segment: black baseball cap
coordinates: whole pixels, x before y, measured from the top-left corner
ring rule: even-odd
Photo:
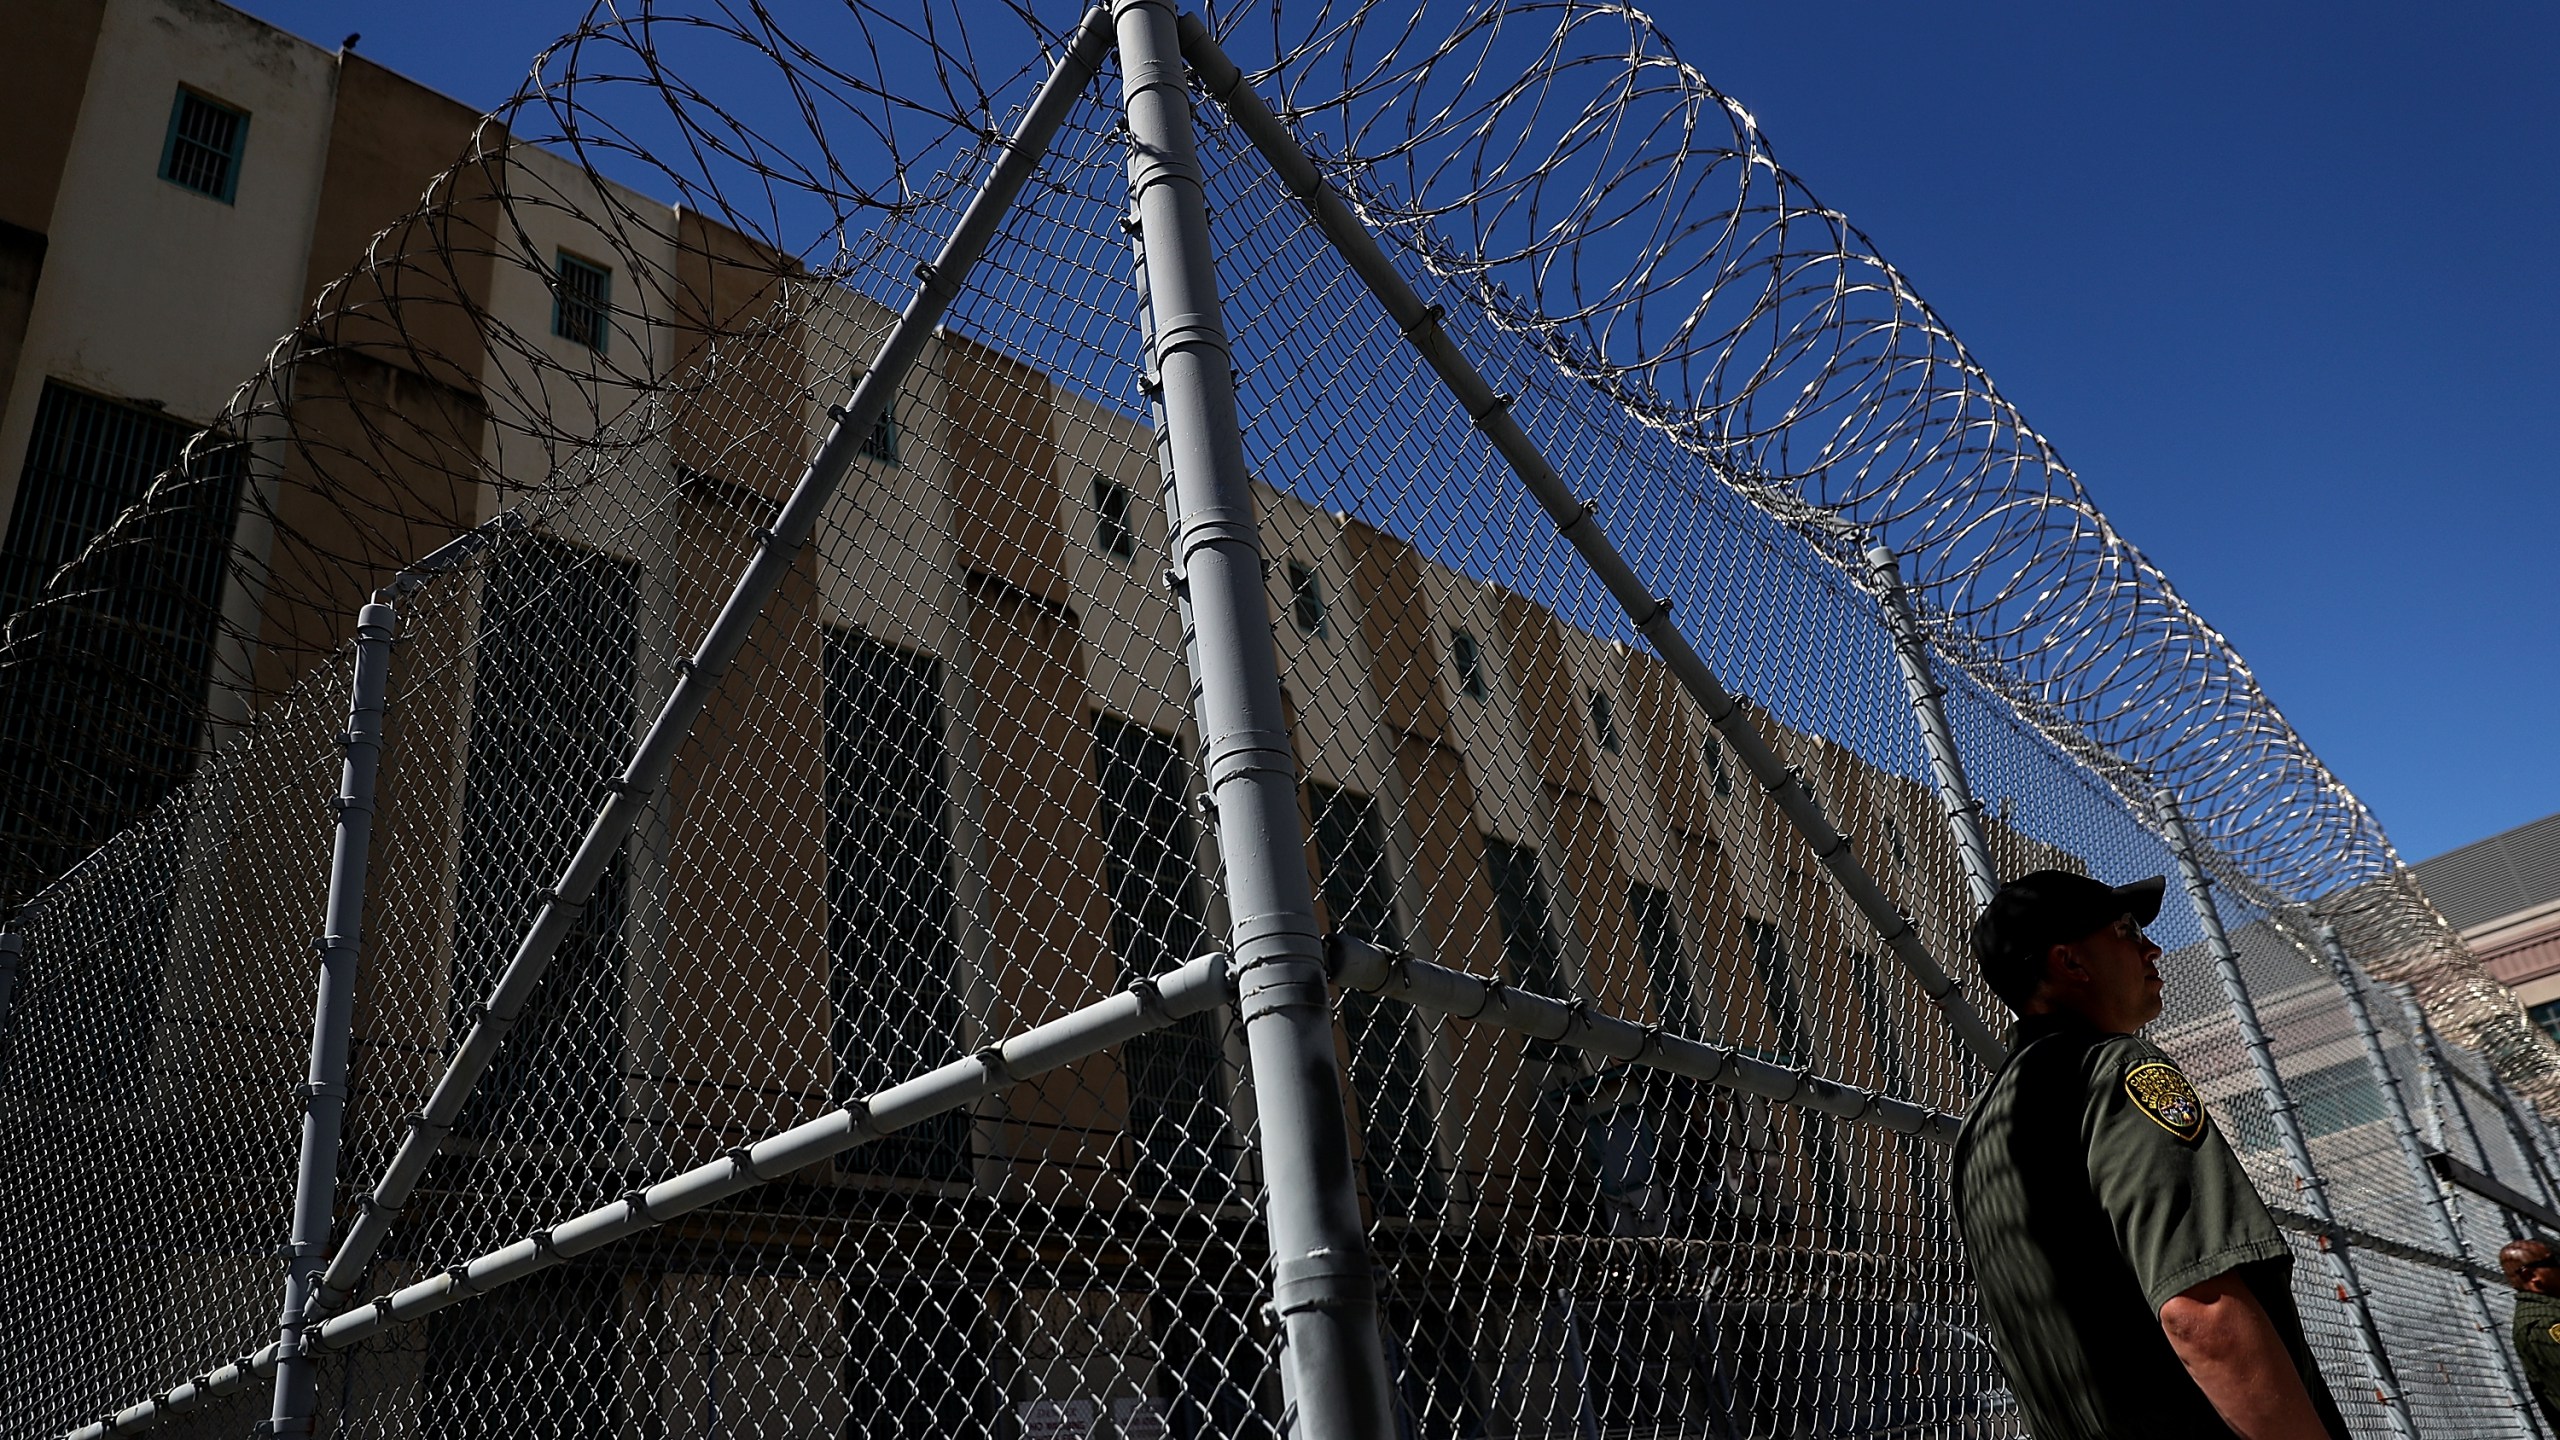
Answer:
[[[1975,923],[1971,936],[1983,980],[2014,1010],[2029,997],[2044,978],[2044,965],[2051,946],[2080,940],[2129,913],[2139,924],[2148,925],[2159,915],[2165,889],[2165,877],[2159,875],[2117,887],[2071,872],[2047,869],[2030,873],[2005,884]]]

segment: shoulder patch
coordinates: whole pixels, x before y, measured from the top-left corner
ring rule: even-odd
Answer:
[[[2547,1334],[2556,1343],[2560,1343],[2560,1323],[2554,1323],[2549,1328]]]
[[[2126,1072],[2123,1083],[2127,1094],[2139,1110],[2181,1141],[2192,1142],[2199,1138],[2205,1126],[2205,1108],[2189,1083],[2174,1066],[2156,1059],[2136,1065]]]

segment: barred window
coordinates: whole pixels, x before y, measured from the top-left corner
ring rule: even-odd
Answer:
[[[1176,739],[1106,713],[1096,717],[1095,758],[1111,907],[1111,934],[1124,978],[1159,975],[1201,952],[1208,937],[1187,800],[1186,768]],[[1215,1012],[1188,1016],[1169,1027],[1128,1041],[1122,1052],[1131,1091],[1131,1129],[1137,1148],[1137,1182],[1141,1191],[1215,1201],[1229,1184],[1235,1148],[1222,1098],[1222,1051]]]
[[[1363,1160],[1371,1198],[1384,1214],[1435,1213],[1445,1200],[1447,1186],[1434,1155],[1434,1132],[1423,1057],[1408,1008],[1368,992],[1345,990],[1340,1002],[1351,1051],[1351,1077],[1363,1124]],[[1376,804],[1370,798],[1311,782],[1308,788],[1320,874],[1320,891],[1331,925],[1390,949],[1402,946],[1393,900],[1393,885]]]
[[[1137,545],[1132,520],[1132,496],[1127,486],[1097,474],[1092,481],[1092,500],[1095,518],[1095,544],[1103,553],[1125,560],[1135,556]]]
[[[884,410],[859,448],[862,455],[894,466],[900,463],[901,452],[900,437],[893,406]]]
[[[77,592],[36,613],[18,613],[44,595],[47,583],[180,460],[192,427],[152,410],[121,404],[47,381],[40,390],[0,564],[0,615],[17,615],[14,645],[43,683],[0,693],[0,770],[12,799],[0,811],[8,868],[0,877],[0,899],[20,901],[156,802],[192,771],[240,488],[241,447],[207,438],[122,545],[83,567]]]
[[[952,904],[954,865],[939,662],[842,629],[828,628],[822,646],[826,780],[827,944],[835,1102],[841,1105],[957,1057],[963,1045],[961,1007],[953,984],[961,956]],[[955,1109],[846,1153],[839,1165],[844,1171],[963,1182],[971,1176],[971,1114]]]
[[[1319,573],[1300,562],[1293,560],[1288,563],[1287,572],[1294,622],[1301,632],[1311,637],[1323,637],[1326,625],[1326,606]]]
[[[1718,795],[1729,797],[1732,792],[1732,784],[1725,760],[1724,747],[1719,737],[1710,731],[1704,738],[1703,751],[1714,787]]]
[[[1481,701],[1486,697],[1486,684],[1482,670],[1479,643],[1472,633],[1463,629],[1454,629],[1450,632],[1452,664],[1458,679],[1458,689],[1467,697]]]
[[[609,331],[611,271],[561,250],[555,255],[553,334],[585,346],[600,354],[606,350]]]
[[[1673,897],[1663,889],[1637,882],[1629,884],[1628,897],[1652,994],[1664,1026],[1686,1033],[1695,1023],[1696,1015],[1693,986],[1676,919]]]
[[[1594,737],[1603,750],[1612,755],[1623,754],[1622,741],[1615,721],[1613,700],[1607,691],[1592,688],[1589,692],[1589,709]]]
[[[1561,999],[1570,999],[1564,984],[1560,946],[1551,917],[1548,895],[1535,851],[1488,837],[1484,848],[1487,876],[1496,901],[1496,911],[1509,981],[1533,992]],[[1526,1047],[1532,1058],[1561,1059],[1569,1052],[1555,1042],[1531,1038]]]
[[[565,864],[580,838],[580,826],[562,823],[563,812],[580,813],[620,767],[632,741],[640,586],[636,563],[537,534],[510,545],[495,558],[483,591],[472,685],[455,913],[453,1033],[458,1040],[472,1022],[466,1006],[489,993],[539,906],[542,888]],[[456,1135],[491,1140],[521,1137],[539,1127],[553,1142],[588,1154],[613,1153],[621,1138],[623,1018],[627,972],[628,858],[618,849],[455,1126]]]
[[[173,104],[159,170],[159,178],[227,204],[234,202],[248,119],[247,113],[189,89],[179,88]]]

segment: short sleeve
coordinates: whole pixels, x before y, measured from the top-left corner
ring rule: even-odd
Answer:
[[[2170,1299],[2197,1284],[2250,1263],[2289,1257],[2289,1249],[2250,1180],[2186,1078],[2164,1054],[2129,1038],[2092,1051],[2083,1128],[2091,1189],[2146,1300],[2155,1314]]]

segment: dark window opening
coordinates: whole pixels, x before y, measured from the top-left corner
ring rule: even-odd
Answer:
[[[1446,1184],[1437,1164],[1425,1064],[1409,1008],[1367,992],[1345,990],[1341,1008],[1351,1051],[1351,1080],[1363,1119],[1363,1161],[1372,1200],[1384,1214],[1435,1213],[1445,1200]],[[1392,950],[1402,947],[1381,826],[1374,800],[1310,782],[1321,895],[1331,926]]]
[[[893,409],[884,409],[859,448],[862,456],[894,466],[901,463],[901,439]]]
[[[1710,732],[1704,737],[1703,750],[1714,788],[1719,796],[1728,797],[1732,794],[1732,784],[1726,764],[1723,744],[1716,734]]]
[[[1524,989],[1558,999],[1570,999],[1563,980],[1561,949],[1552,921],[1548,896],[1534,850],[1487,838],[1485,850],[1488,879],[1492,887],[1509,980]],[[1563,1059],[1569,1052],[1555,1042],[1532,1038],[1526,1044],[1532,1058]]]
[[[1187,771],[1177,740],[1113,715],[1096,717],[1095,767],[1099,784],[1111,908],[1111,937],[1123,979],[1161,974],[1201,952],[1207,937],[1192,828],[1187,807]],[[1121,1054],[1128,1077],[1138,1188],[1144,1193],[1218,1202],[1231,1186],[1236,1149],[1222,1096],[1222,1046],[1215,1012],[1192,1016],[1126,1043]]]
[[[496,558],[485,584],[475,650],[456,899],[451,1032],[457,1042],[473,1024],[471,1006],[489,993],[542,902],[543,888],[562,869],[584,833],[584,812],[620,768],[632,739],[634,656],[638,640],[639,576],[633,563],[536,534],[511,545]],[[566,1154],[609,1157],[618,1152],[623,1099],[621,1048],[628,953],[624,924],[628,909],[627,856],[617,851],[454,1127],[457,1136],[518,1140],[539,1132]]]
[[[159,169],[160,178],[227,204],[234,202],[249,116],[245,112],[182,87],[176,92]]]
[[[1606,691],[1594,689],[1589,692],[1589,709],[1594,738],[1603,750],[1613,755],[1623,754],[1622,740],[1615,722],[1613,700]]]
[[[1881,823],[1893,861],[1899,869],[1906,873],[1912,869],[1912,862],[1904,838],[1897,822],[1890,814],[1882,817]]]
[[[835,1101],[839,1104],[892,1085],[959,1056],[965,1047],[955,982],[961,955],[952,904],[954,869],[939,663],[844,630],[829,629],[823,646],[829,984]],[[838,1164],[846,1171],[964,1182],[970,1175],[971,1113],[955,1110],[848,1152]]]
[[[1653,997],[1664,1026],[1679,1033],[1691,1033],[1696,1021],[1694,990],[1677,923],[1673,897],[1663,889],[1640,883],[1629,885],[1629,902]]]
[[[1311,637],[1321,637],[1325,634],[1326,608],[1320,577],[1316,571],[1300,562],[1293,560],[1288,563],[1287,572],[1294,622],[1301,632]]]
[[[1092,482],[1092,499],[1095,516],[1095,544],[1102,552],[1122,560],[1133,559],[1137,549],[1137,540],[1132,521],[1132,497],[1127,485],[1097,475]]]
[[[87,555],[69,589],[39,611],[20,613],[45,595],[48,582],[181,461],[192,427],[159,414],[46,382],[39,395],[5,547],[0,547],[0,615],[15,615],[16,681],[0,688],[0,864],[0,900],[22,901],[162,799],[194,769],[243,470],[243,447],[207,436],[160,489],[153,505],[126,521],[115,545]]]
[[[585,346],[600,354],[606,350],[609,330],[611,271],[561,250],[555,257],[553,334]]]
[[[1481,701],[1486,697],[1486,684],[1482,670],[1479,645],[1475,635],[1463,629],[1453,629],[1451,633],[1451,659],[1458,678],[1458,690],[1469,698]]]
[[[2560,1044],[2560,1000],[2553,1000],[2529,1007],[2527,1011],[2528,1020]]]

